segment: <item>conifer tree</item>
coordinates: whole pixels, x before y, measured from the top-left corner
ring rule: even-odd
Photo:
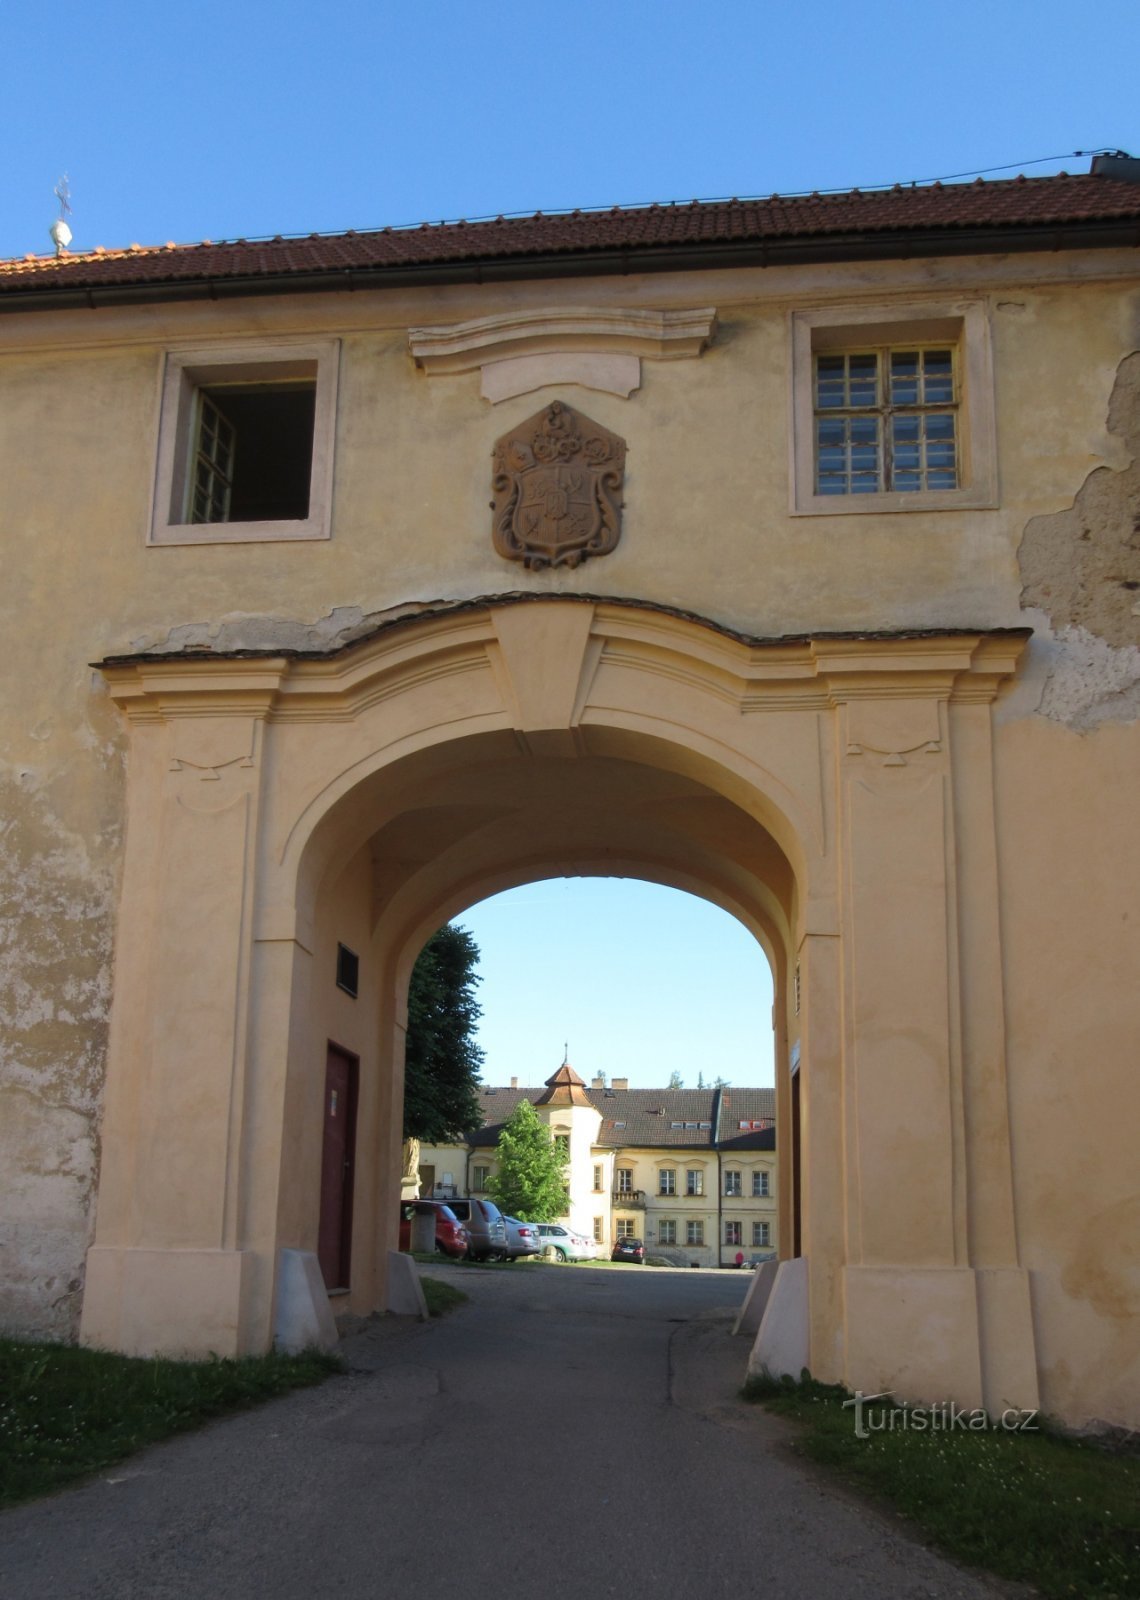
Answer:
[[[476,1090],[483,1057],[473,1035],[481,1010],[476,1000],[478,948],[468,930],[448,925],[431,937],[418,957],[409,983],[408,1022],[405,1057],[404,1138],[435,1144],[457,1141],[483,1120]]]

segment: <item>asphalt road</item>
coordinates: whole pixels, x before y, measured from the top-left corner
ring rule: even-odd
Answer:
[[[350,1373],[148,1451],[90,1484],[0,1516],[1,1600],[153,1600],[348,1597],[492,1596],[497,1600],[622,1596],[626,1600],[739,1600],[754,1596],[990,1600],[1003,1591],[928,1552],[887,1519],[835,1491],[788,1456],[785,1425],[737,1399],[748,1349],[727,1332],[747,1280],[732,1272],[518,1265],[498,1271],[425,1268],[467,1290],[471,1303],[430,1326],[386,1320],[345,1342]]]

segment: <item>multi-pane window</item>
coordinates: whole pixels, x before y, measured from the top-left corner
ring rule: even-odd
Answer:
[[[686,1194],[690,1196],[698,1196],[703,1195],[703,1185],[704,1175],[702,1169],[687,1169],[686,1174]]]
[[[487,1165],[473,1165],[472,1170],[471,1188],[473,1193],[480,1193],[486,1190],[491,1168]]]
[[[760,1197],[767,1198],[770,1194],[770,1174],[766,1171],[757,1171],[752,1174],[752,1191],[753,1197]]]
[[[603,1238],[603,1218],[599,1216],[593,1217],[593,1237],[596,1242],[601,1242]]]
[[[601,1192],[603,1189],[603,1168],[602,1164],[594,1164],[593,1169],[593,1192]]]
[[[704,1221],[696,1220],[687,1222],[686,1227],[686,1241],[689,1246],[704,1246]]]
[[[953,348],[944,347],[886,348],[816,355],[814,374],[815,492],[821,495],[952,490],[958,488],[958,399]]]
[[[665,1196],[673,1196],[676,1192],[676,1169],[659,1169],[659,1194]]]
[[[770,1224],[765,1221],[757,1221],[752,1223],[752,1242],[753,1246],[767,1247],[770,1243]]]
[[[633,1169],[619,1166],[616,1170],[616,1189],[619,1194],[631,1194],[633,1190]]]
[[[676,1221],[671,1219],[662,1219],[658,1225],[658,1236],[661,1244],[676,1245],[677,1229]]]
[[[232,490],[235,441],[235,429],[213,400],[203,392],[198,397],[198,414],[194,437],[194,454],[190,514],[188,521],[194,523],[215,523],[229,521]]]
[[[616,1223],[616,1235],[618,1239],[630,1238],[635,1237],[635,1222],[631,1219],[618,1219]]]
[[[742,1177],[740,1171],[726,1171],[724,1175],[724,1195],[730,1197],[740,1197],[742,1193]]]
[[[738,1221],[726,1221],[724,1225],[725,1236],[724,1243],[730,1246],[739,1246],[742,1242],[742,1223]]]

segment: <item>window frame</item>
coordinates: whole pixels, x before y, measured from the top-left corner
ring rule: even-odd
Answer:
[[[723,1174],[724,1189],[723,1193],[726,1198],[743,1198],[743,1177],[741,1169],[726,1169]]]
[[[704,1219],[687,1219],[686,1224],[686,1248],[704,1248],[705,1242]]]
[[[690,1198],[703,1197],[704,1193],[704,1180],[705,1176],[704,1167],[686,1169],[686,1180],[685,1195]]]
[[[658,1169],[658,1197],[675,1197],[677,1190],[677,1169],[673,1167],[663,1167]]]
[[[740,1219],[724,1219],[724,1243],[726,1247],[741,1247],[743,1242],[743,1225]]]
[[[307,541],[330,539],[337,394],[340,362],[340,340],[314,342],[223,346],[167,351],[162,368],[155,475],[147,542],[151,546]],[[175,520],[175,508],[181,509],[194,456],[199,394],[208,387],[238,382],[270,386],[311,376],[315,366],[315,402],[308,516],[304,519],[197,523]]]
[[[471,1193],[480,1194],[487,1192],[487,1185],[490,1179],[492,1171],[491,1165],[481,1163],[472,1165]],[[479,1174],[484,1174],[480,1182]]]
[[[676,1230],[677,1226],[676,1219],[670,1218],[664,1218],[658,1220],[658,1241],[663,1245],[669,1245],[676,1246],[677,1242]],[[669,1230],[668,1235],[665,1230]]]
[[[627,1196],[635,1193],[634,1178],[634,1169],[630,1167],[615,1167],[614,1182],[614,1193],[619,1196]]]
[[[752,1198],[758,1198],[767,1199],[771,1197],[770,1173],[765,1169],[752,1171]]]
[[[936,302],[838,307],[790,312],[789,492],[791,514],[841,516],[876,513],[987,509],[998,506],[997,462],[991,339],[988,313],[982,301]],[[868,493],[820,494],[816,492],[815,357],[820,354],[848,354],[873,348],[899,350],[932,345],[946,346],[954,351],[959,487],[939,490],[882,490]]]
[[[770,1223],[766,1220],[754,1220],[752,1224],[752,1248],[771,1248],[771,1234]]]

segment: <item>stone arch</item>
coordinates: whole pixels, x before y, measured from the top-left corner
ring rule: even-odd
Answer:
[[[130,824],[119,936],[123,976],[115,997],[98,1236],[90,1255],[83,1337],[123,1349],[262,1349],[271,1337],[279,1249],[311,1247],[311,1214],[289,1196],[305,1163],[315,1047],[360,1024],[328,999],[328,947],[350,910],[372,965],[367,981],[379,1038],[371,1070],[374,1161],[361,1195],[367,1214],[381,1219],[387,1175],[398,1171],[400,995],[417,942],[453,909],[521,876],[616,867],[697,889],[751,925],[776,966],[784,1047],[798,1057],[804,1163],[803,1262],[785,1262],[791,1322],[767,1352],[775,1363],[852,1383],[970,1399],[1000,1383],[1007,1401],[1034,1384],[1026,1281],[1015,1260],[1001,1045],[1000,957],[989,859],[976,840],[993,828],[988,706],[1024,642],[1013,632],[748,640],[662,609],[583,597],[478,602],[410,617],[329,656],[137,658],[103,666],[132,730]],[[386,1224],[376,1223],[357,1307],[384,1301]],[[983,1026],[962,1013],[965,992],[986,995]]]

